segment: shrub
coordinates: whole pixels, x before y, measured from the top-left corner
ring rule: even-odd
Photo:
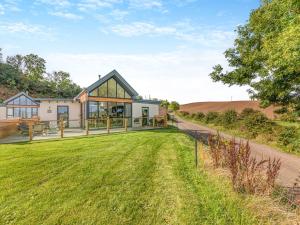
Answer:
[[[205,116],[205,114],[201,112],[198,112],[195,117],[195,119],[200,121],[204,120]]]
[[[196,115],[196,113],[192,113],[191,116],[191,118],[195,119]]]
[[[218,123],[220,120],[220,114],[217,112],[208,112],[205,117],[205,122],[208,123]]]
[[[243,109],[243,110],[240,114],[240,119],[243,119],[248,116],[256,113],[260,111],[255,110],[251,108],[247,108]]]
[[[280,116],[280,120],[288,122],[296,122],[298,118],[298,115],[297,114],[292,112],[287,112],[289,113],[285,113]]]
[[[281,146],[285,146],[289,148],[293,151],[296,150],[299,146],[298,140],[297,139],[298,135],[298,131],[296,127],[290,126],[292,127],[282,127],[280,131],[279,130],[278,138],[278,142]]]
[[[231,179],[234,190],[241,192],[252,193],[250,194],[259,193],[270,193],[275,186],[275,181],[278,176],[281,165],[280,159],[271,159],[271,158],[259,160],[251,156],[251,151],[250,146],[248,142],[245,144],[241,142],[236,143],[235,139],[231,139],[229,143],[223,138],[219,134],[215,136],[209,135],[208,142],[210,147],[210,151],[214,167],[217,168],[221,166],[226,167],[229,169],[231,175]]]
[[[189,116],[189,112],[183,111],[181,111],[179,112],[180,116],[186,117]]]
[[[236,111],[234,110],[229,110],[225,111],[222,115],[222,125],[226,128],[231,128],[237,125],[238,119],[238,115]]]
[[[250,138],[254,138],[263,133],[268,134],[273,133],[273,125],[275,124],[262,113],[258,111],[255,112],[250,114],[249,114],[243,118],[242,123],[242,128],[245,132]]]

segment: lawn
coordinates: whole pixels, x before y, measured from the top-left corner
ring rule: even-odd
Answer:
[[[230,186],[194,167],[193,148],[193,141],[185,135],[175,130],[133,132],[125,134],[115,134],[83,138],[16,144],[0,145],[0,224],[254,224],[263,223],[247,208],[247,202],[243,197],[232,192]]]

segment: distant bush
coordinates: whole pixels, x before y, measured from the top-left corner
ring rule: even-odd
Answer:
[[[241,120],[242,119],[243,119],[248,116],[256,113],[260,111],[255,110],[251,108],[247,108],[243,109],[243,110],[240,114],[239,116]]]
[[[234,110],[228,110],[224,112],[221,116],[222,117],[221,119],[222,125],[226,128],[231,128],[237,125],[238,119],[238,113]]]
[[[205,116],[205,114],[201,112],[197,112],[199,113],[196,113],[195,119],[200,121],[204,120]]]
[[[184,117],[189,116],[189,112],[181,111],[180,110],[179,114]]]
[[[195,119],[196,117],[196,113],[192,113],[191,116],[191,118]]]
[[[262,113],[258,111],[254,112],[256,113],[252,113],[244,117],[242,121],[242,128],[243,130],[246,134],[248,136],[251,138],[255,138],[260,134],[265,133],[271,133],[273,130],[273,125],[275,124]]]
[[[208,112],[205,117],[205,122],[208,123],[218,123],[220,120],[220,114],[217,112]]]

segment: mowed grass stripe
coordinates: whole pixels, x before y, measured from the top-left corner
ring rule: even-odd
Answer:
[[[0,223],[7,224],[249,224],[258,223],[244,205],[241,199],[232,194],[229,187],[220,187],[217,181],[209,177],[203,172],[194,169],[193,142],[183,134],[173,130],[150,131],[85,138],[27,144],[0,145]]]

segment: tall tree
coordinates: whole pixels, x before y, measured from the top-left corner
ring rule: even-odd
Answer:
[[[284,107],[291,107],[295,110],[300,110],[300,12],[300,0],[263,0],[260,7],[252,12],[248,22],[243,26],[237,27],[237,37],[234,42],[234,47],[225,51],[225,56],[232,71],[224,71],[221,65],[216,65],[210,75],[213,81],[220,81],[226,84],[233,85],[250,85],[249,93],[251,97],[261,100],[262,107],[272,104],[280,105]]]
[[[179,110],[180,106],[180,104],[179,103],[175,101],[171,101],[170,106],[169,104],[169,109],[173,110],[174,111],[175,111]]]
[[[55,71],[51,74],[48,74],[48,78],[47,79],[50,83],[50,85],[55,93],[56,96],[61,97],[68,97],[77,95],[81,90],[80,86],[79,86],[72,81],[69,73],[62,71]]]

